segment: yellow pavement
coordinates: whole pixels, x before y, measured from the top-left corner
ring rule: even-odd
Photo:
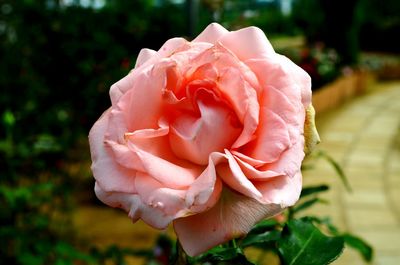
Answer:
[[[322,141],[318,148],[324,151],[334,158],[343,168],[347,175],[353,191],[351,193],[347,192],[331,165],[322,161],[316,163],[315,168],[304,172],[304,185],[312,185],[325,183],[331,185],[331,190],[324,196],[330,203],[326,205],[320,205],[309,210],[307,214],[332,216],[333,223],[338,225],[342,230],[351,232],[365,239],[375,248],[375,258],[372,264],[381,265],[400,265],[400,101],[400,82],[391,82],[375,85],[369,93],[353,100],[330,113],[324,113],[316,120]],[[352,265],[365,264],[355,251],[346,249],[342,257],[332,264],[338,265]]]

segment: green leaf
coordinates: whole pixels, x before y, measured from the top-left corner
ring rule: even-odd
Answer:
[[[326,153],[322,151],[319,151],[318,156],[323,158],[332,165],[332,166],[335,170],[339,176],[348,192],[351,192],[352,190],[349,182],[347,177],[342,168],[333,158]]]
[[[267,219],[261,221],[254,226],[248,234],[257,234],[272,230],[279,226],[279,222],[274,219]]]
[[[207,252],[201,255],[197,258],[196,257],[197,261],[201,261],[203,262],[213,260],[211,261],[216,261],[229,260],[233,259],[238,253],[237,249],[233,248],[227,248],[222,246],[218,246],[213,248]]]
[[[281,231],[275,230],[272,231],[267,231],[263,233],[259,234],[249,234],[245,237],[241,243],[242,248],[243,247],[247,247],[252,246],[261,247],[261,248],[269,243],[273,243],[277,241],[280,237],[281,235]]]
[[[18,255],[17,259],[19,264],[26,265],[40,265],[44,264],[44,257],[42,256],[37,256],[26,252],[22,254],[24,255]]]
[[[281,239],[278,242],[278,249],[285,265],[324,265],[333,262],[342,253],[344,246],[344,241],[342,237],[329,237],[321,233],[318,228],[313,225],[310,219],[306,218],[304,218],[297,220],[295,219],[288,222],[284,228]]]
[[[312,198],[312,199],[304,201],[304,202],[294,207],[293,206],[292,213],[293,214],[306,209],[310,207],[316,203],[326,203],[326,201],[319,198]]]
[[[77,249],[73,246],[66,242],[60,241],[55,245],[55,251],[60,259],[58,260],[61,262],[63,261],[65,263],[61,263],[62,264],[69,264],[65,262],[69,260],[78,260],[85,261],[88,263],[94,263],[95,259],[89,255]]]
[[[329,190],[329,186],[325,185],[320,185],[318,186],[314,186],[306,187],[302,189],[300,197],[303,197],[317,193],[323,192]]]
[[[335,225],[332,224],[332,221],[330,217],[326,217],[322,218],[314,216],[307,216],[307,218],[318,224],[325,226],[333,235],[340,235],[340,233],[338,229]]]
[[[34,151],[39,154],[39,153],[52,152],[58,152],[62,150],[62,147],[54,136],[47,134],[43,134],[39,135],[36,141],[33,146],[34,147]]]
[[[227,264],[236,265],[254,265],[253,263],[247,260],[246,256],[245,256],[240,248],[217,246],[205,253],[195,258],[194,259],[194,263],[198,262],[203,263],[207,262],[213,264],[218,264],[221,262],[227,262]]]
[[[4,124],[8,127],[12,127],[15,123],[15,117],[14,115],[11,111],[7,110],[3,113],[3,115],[2,119]]]
[[[319,224],[324,226],[334,235],[338,235],[342,236],[346,245],[358,251],[361,255],[365,261],[369,262],[372,260],[373,254],[373,250],[371,246],[363,240],[360,238],[350,234],[346,233],[342,234],[332,223],[329,217],[321,218],[313,216],[313,217],[308,216],[307,218]]]
[[[371,246],[360,238],[350,234],[344,234],[343,237],[346,244],[359,252],[362,256],[365,261],[369,262],[372,260],[373,254],[373,250]]]

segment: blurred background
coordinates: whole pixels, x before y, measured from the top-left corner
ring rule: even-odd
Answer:
[[[321,149],[330,154],[349,172],[349,180],[354,192],[349,195],[338,182],[328,176],[333,174],[321,163],[305,175],[305,183],[327,183],[333,187],[326,197],[331,203],[314,210],[331,216],[344,229],[353,230],[370,241],[377,254],[373,264],[400,264],[400,180],[399,130],[400,120],[400,2],[396,0],[320,0],[137,0],[133,1],[113,0],[0,0],[0,264],[141,264],[142,260],[129,257],[133,249],[151,247],[159,234],[140,222],[132,225],[125,213],[101,205],[94,196],[87,135],[92,125],[110,104],[108,93],[110,86],[130,71],[141,48],[157,49],[170,37],[183,36],[189,40],[199,33],[211,22],[216,21],[231,30],[253,25],[264,31],[277,51],[289,57],[311,75],[322,141]],[[344,253],[348,256],[334,264],[365,264],[360,258]],[[157,245],[169,244],[159,237]]]

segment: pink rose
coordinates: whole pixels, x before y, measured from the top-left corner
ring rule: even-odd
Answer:
[[[230,32],[218,24],[212,23],[192,43],[180,38],[170,39],[157,51],[146,49],[141,50],[134,69],[125,77],[111,87],[110,93],[112,105],[94,125],[89,134],[92,159],[92,170],[96,180],[95,191],[98,198],[109,206],[123,208],[134,221],[140,219],[157,229],[164,229],[173,221],[175,230],[184,250],[190,255],[197,255],[216,245],[248,232],[255,223],[264,218],[273,216],[298,201],[302,181],[300,168],[304,155],[305,141],[304,137],[306,110],[311,108],[311,84],[309,76],[301,69],[284,56],[276,54],[262,31],[255,26]],[[316,135],[311,120],[309,134]],[[312,139],[306,146],[311,148],[316,138]]]

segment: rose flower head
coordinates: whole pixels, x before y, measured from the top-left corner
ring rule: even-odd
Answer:
[[[126,76],[111,87],[110,94],[112,104],[93,126],[89,134],[93,173],[96,180],[95,191],[98,198],[107,205],[124,209],[133,221],[140,219],[157,229],[165,229],[172,221],[176,233],[183,248],[189,255],[197,255],[219,244],[247,233],[257,221],[275,215],[298,200],[302,186],[301,165],[305,152],[309,152],[319,139],[314,126],[311,99],[311,81],[309,75],[287,58],[276,53],[262,31],[254,26],[235,31],[229,31],[214,22],[191,42],[181,38],[170,39],[157,51],[146,49],[140,51],[135,68]]]

